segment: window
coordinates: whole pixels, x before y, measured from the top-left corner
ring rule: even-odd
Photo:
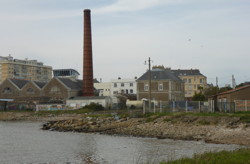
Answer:
[[[133,87],[133,83],[130,83],[130,87]]]
[[[51,93],[55,93],[59,94],[60,90],[58,87],[54,86],[55,87],[52,87],[50,91]]]
[[[149,88],[148,84],[144,84],[144,91],[148,91],[149,89]]]
[[[130,93],[132,94],[133,93],[133,89],[130,89]]]
[[[163,90],[163,84],[158,84],[158,90],[161,91]]]
[[[191,79],[188,79],[188,83],[191,83]]]
[[[184,83],[187,83],[187,79],[183,79]]]
[[[121,83],[121,87],[124,87],[124,83]]]
[[[34,94],[34,90],[32,88],[28,88],[27,91],[28,94]]]
[[[11,93],[12,92],[11,88],[7,87],[5,89],[4,87],[3,93]]]
[[[200,79],[200,83],[203,83],[203,79]]]
[[[117,83],[114,83],[114,87],[116,88],[117,87]]]

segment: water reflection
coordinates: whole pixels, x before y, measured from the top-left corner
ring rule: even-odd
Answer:
[[[185,141],[177,141],[165,139],[161,140],[149,138],[144,138],[126,137],[79,133],[72,133],[68,132],[66,133],[38,130],[42,123],[24,122],[0,122],[0,163],[9,163],[13,164],[18,163],[27,163],[32,164],[45,163],[78,164],[86,163],[89,164],[119,164],[158,163],[161,161],[166,160],[177,159],[181,157],[189,157],[196,153],[201,153],[208,151],[233,150],[241,146],[233,145],[207,144],[203,142]]]

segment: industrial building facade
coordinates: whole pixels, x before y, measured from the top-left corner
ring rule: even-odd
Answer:
[[[5,79],[10,78],[20,79],[37,81],[44,82],[45,82],[49,81],[52,77],[52,67],[43,65],[43,63],[36,60],[29,60],[27,59],[23,60],[15,59],[10,55],[6,57],[0,56],[0,83],[2,83]]]

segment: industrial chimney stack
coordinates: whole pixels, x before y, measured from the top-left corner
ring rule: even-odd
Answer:
[[[84,33],[83,58],[83,86],[82,90],[83,92],[83,96],[94,96],[93,76],[93,71],[92,52],[92,45],[91,26],[91,12],[89,9],[85,9],[84,12]]]

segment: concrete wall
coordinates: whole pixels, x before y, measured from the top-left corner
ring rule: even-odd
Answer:
[[[109,98],[104,98],[102,99],[77,99],[73,100],[75,99],[70,99],[66,100],[66,106],[73,109],[78,109],[85,106],[90,104],[93,103],[99,104],[103,106],[106,110],[107,109],[111,107],[111,99]]]

